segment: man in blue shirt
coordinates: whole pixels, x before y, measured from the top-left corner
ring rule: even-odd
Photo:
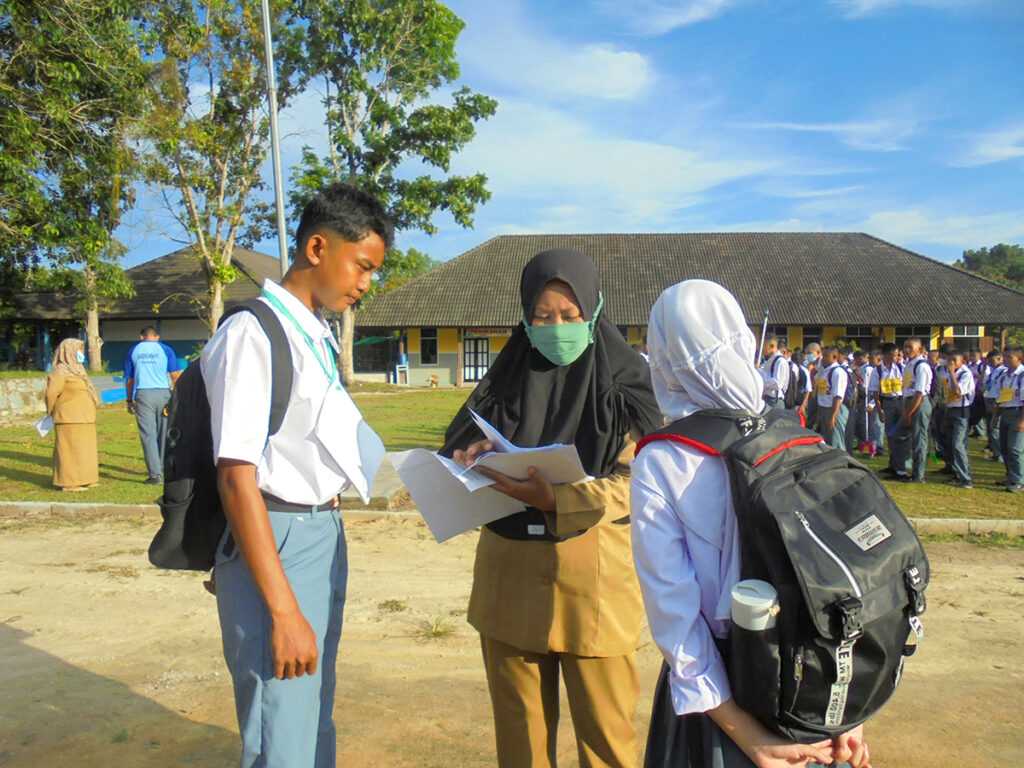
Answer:
[[[128,412],[135,414],[148,472],[146,483],[156,485],[162,483],[164,448],[166,425],[164,410],[170,398],[170,386],[180,375],[176,354],[168,345],[161,343],[156,329],[148,325],[140,333],[140,342],[132,347],[124,360],[124,371]]]

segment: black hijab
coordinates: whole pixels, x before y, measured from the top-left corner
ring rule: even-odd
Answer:
[[[649,369],[644,361],[627,344],[616,327],[603,312],[599,315],[594,340],[578,359],[565,366],[557,366],[532,347],[521,322],[488,371],[448,427],[441,453],[448,456],[483,437],[473,422],[468,409],[476,411],[516,445],[529,447],[558,443],[576,444],[584,469],[594,477],[604,477],[613,472],[631,422],[645,434],[660,427],[662,419],[651,386]],[[556,279],[569,285],[578,299],[584,320],[591,320],[599,304],[599,275],[593,262],[581,253],[561,248],[536,255],[523,269],[520,288],[522,308],[529,319],[538,296],[548,283]]]

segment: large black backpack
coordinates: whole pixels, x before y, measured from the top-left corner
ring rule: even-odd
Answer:
[[[217,472],[213,455],[210,408],[198,358],[190,363],[177,381],[167,408],[167,429],[164,464],[164,491],[158,502],[163,520],[149,548],[149,559],[156,567],[180,570],[208,570],[213,567],[217,545],[227,524],[217,487]],[[293,369],[290,347],[279,319],[268,305],[257,299],[248,299],[225,313],[220,323],[236,312],[246,311],[254,313],[270,342],[272,357],[272,393],[268,435],[274,435],[281,426],[291,390]]]
[[[945,403],[944,390],[936,369],[928,360],[918,359],[913,362],[913,371],[915,379],[919,365],[923,365],[927,366],[931,372],[931,382],[928,397],[932,406],[933,412],[937,409],[945,407]]]
[[[874,474],[843,451],[828,447],[819,435],[801,427],[789,412],[769,409],[763,416],[743,411],[700,411],[642,439],[637,450],[655,439],[676,440],[727,460],[741,542],[741,578],[766,580],[777,589],[780,609],[774,629],[750,632],[733,623],[727,643],[722,644],[734,697],[738,704],[774,731],[793,740],[809,744],[845,732],[870,718],[890,697],[900,681],[905,657],[911,655],[924,632],[918,617],[924,610],[930,566],[917,535]]]

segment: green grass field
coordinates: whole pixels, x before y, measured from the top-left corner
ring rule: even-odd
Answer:
[[[160,488],[143,484],[146,474],[134,419],[121,403],[99,406],[97,426],[101,483],[83,493],[67,494],[51,486],[52,435],[41,439],[28,418],[0,426],[0,501],[58,501],[124,503],[150,503],[160,494]],[[369,424],[380,434],[388,450],[395,451],[417,447],[440,448],[446,426],[470,392],[466,389],[408,389],[381,385],[357,386],[352,393]],[[886,486],[909,517],[1024,518],[1024,494],[1010,495],[995,485],[995,480],[1006,479],[1003,465],[982,459],[980,440],[970,440],[974,490],[964,491],[943,484],[948,476],[936,473],[940,465],[931,465],[925,485],[910,485],[886,481]],[[864,459],[865,465],[880,471],[888,460],[882,457]]]

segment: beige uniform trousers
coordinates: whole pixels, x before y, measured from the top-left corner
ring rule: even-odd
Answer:
[[[635,651],[622,656],[602,657],[585,657],[567,653],[536,653],[516,648],[481,635],[483,655],[492,703],[499,768],[555,768],[557,726],[559,718],[559,676],[564,679],[577,745],[580,768],[634,768],[637,764],[637,737],[633,722],[639,690]]]

